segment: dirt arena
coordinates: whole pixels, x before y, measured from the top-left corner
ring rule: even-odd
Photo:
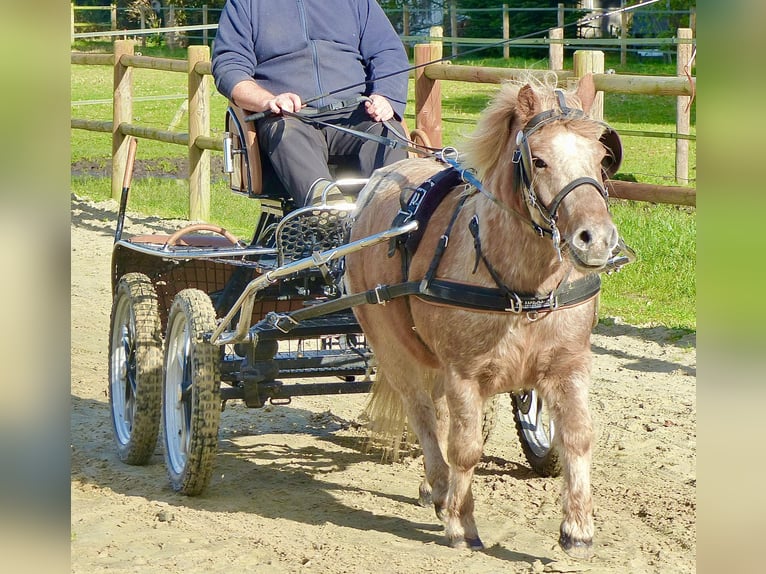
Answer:
[[[222,572],[399,573],[490,573],[579,572],[602,573],[693,573],[696,565],[696,337],[657,328],[631,326],[607,319],[594,330],[591,405],[597,437],[592,468],[596,527],[595,558],[581,563],[568,558],[557,546],[561,478],[538,478],[527,466],[518,443],[507,398],[474,480],[477,520],[486,551],[453,550],[444,544],[441,526],[432,510],[416,504],[422,459],[382,464],[374,453],[364,452],[358,422],[366,396],[297,398],[288,406],[248,409],[235,400],[222,413],[218,455],[211,484],[201,497],[189,498],[174,493],[168,484],[160,444],[149,466],[132,467],[119,462],[113,442],[107,391],[107,347],[110,307],[110,259],[117,203],[93,203],[73,197],[71,233],[71,572],[89,574],[104,572],[182,572],[186,574]],[[177,229],[177,223],[131,215],[124,224],[127,233]]]

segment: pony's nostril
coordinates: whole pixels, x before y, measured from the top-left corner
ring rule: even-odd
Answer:
[[[590,245],[592,241],[592,235],[588,230],[584,230],[579,233],[578,238],[579,248],[586,248]]]

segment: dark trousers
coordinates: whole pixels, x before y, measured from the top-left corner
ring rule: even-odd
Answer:
[[[332,180],[344,177],[369,177],[375,169],[405,158],[407,154],[406,150],[397,149],[328,127],[305,122],[293,117],[272,116],[257,121],[256,130],[262,155],[268,159],[269,166],[264,165],[264,172],[270,167],[281,185],[294,200],[297,206],[305,206],[310,188],[315,181],[320,178]],[[354,109],[312,116],[322,121],[363,132],[392,137],[386,124],[373,121],[366,112],[363,104]],[[328,164],[339,164],[335,174],[331,174]],[[402,134],[404,129],[395,120],[392,124]]]

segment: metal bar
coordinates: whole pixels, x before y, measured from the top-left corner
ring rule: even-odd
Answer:
[[[275,392],[268,393],[269,399],[288,399],[292,397],[299,396],[329,395],[336,394],[369,393],[374,381],[363,380],[363,381],[328,383],[312,383],[283,385],[273,389]]]
[[[207,259],[217,257],[240,257],[253,256],[276,255],[276,249],[270,248],[251,247],[226,249],[227,248],[212,248],[208,249],[196,247],[190,247],[168,246],[157,244],[151,247],[141,243],[134,243],[128,240],[121,240],[115,244],[143,254],[154,256],[159,256],[166,259],[177,259],[181,260],[202,259]]]
[[[288,264],[266,273],[252,280],[245,288],[230,310],[211,335],[211,343],[219,345],[247,341],[249,323],[256,293],[281,278],[309,268],[316,267],[322,263],[326,263],[362,249],[382,242],[417,229],[418,221],[412,221],[403,226],[390,229],[358,240],[295,262]],[[240,317],[235,330],[226,332],[227,328],[239,312]]]

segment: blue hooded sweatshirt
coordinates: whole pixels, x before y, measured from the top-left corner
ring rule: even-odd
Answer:
[[[387,97],[399,119],[403,117],[407,97],[408,61],[401,41],[376,0],[228,0],[221,16],[213,52],[212,70],[218,90],[230,100],[233,87],[239,82],[252,78],[261,86],[274,94],[289,92],[297,93],[303,101],[330,92],[337,92],[312,104],[318,108],[336,100],[345,100],[361,95],[379,94]]]

